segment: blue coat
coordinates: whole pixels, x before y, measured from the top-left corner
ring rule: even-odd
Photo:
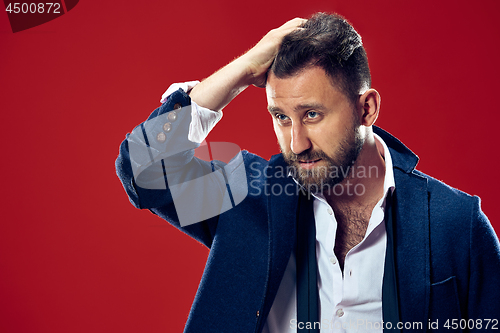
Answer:
[[[447,321],[451,328],[452,320],[468,319],[481,320],[483,331],[488,319],[497,319],[496,327],[500,329],[500,248],[497,236],[480,208],[480,198],[470,196],[416,170],[418,157],[389,133],[374,127],[374,131],[386,142],[392,157],[396,187],[394,198],[396,204],[395,257],[400,319],[404,323],[422,323],[425,330],[430,322],[438,322],[439,330],[449,331],[443,327]],[[247,182],[252,185],[246,198],[232,209],[202,222],[180,227],[169,189],[145,189],[138,186],[134,180],[129,151],[129,142],[125,139],[120,148],[120,154],[116,162],[117,173],[133,205],[142,209],[148,209],[211,249],[206,266],[184,332],[231,332],[252,333],[261,331],[273,302],[295,241],[295,226],[297,206],[297,195],[274,195],[269,189],[276,185],[282,188],[294,182],[290,177],[274,177],[272,171],[287,165],[279,154],[268,161],[245,151],[241,152],[247,171]],[[184,107],[190,104],[189,96],[179,89],[147,119],[151,121],[180,105]],[[201,169],[213,169],[214,163],[199,161],[189,151],[184,157],[184,163],[194,164]],[[405,329],[405,331],[423,331],[420,329]],[[476,321],[468,327],[480,326]],[[495,322],[489,322],[490,329]]]

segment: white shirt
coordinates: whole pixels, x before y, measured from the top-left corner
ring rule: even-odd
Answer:
[[[382,321],[382,286],[387,238],[384,221],[385,213],[385,199],[389,190],[394,190],[395,186],[391,155],[385,143],[378,135],[374,134],[375,138],[383,147],[381,154],[385,159],[384,196],[373,208],[366,233],[362,241],[348,252],[345,258],[343,275],[334,252],[334,248],[337,224],[333,210],[322,195],[315,195],[313,205],[316,228],[316,244],[318,267],[318,285],[320,305],[321,333],[340,332],[383,332]],[[297,333],[296,309],[296,271],[295,254],[292,253],[263,331],[263,333]],[[192,101],[192,121],[189,132],[189,140],[201,143],[222,116],[222,112],[217,112],[201,107]],[[192,81],[185,83],[172,85],[162,96],[161,102],[165,101],[169,95],[179,88],[189,92],[199,81]],[[370,176],[369,171],[376,172],[375,170],[366,170],[366,177]]]

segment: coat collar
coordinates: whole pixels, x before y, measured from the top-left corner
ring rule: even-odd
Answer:
[[[420,158],[415,154],[407,147],[400,141],[389,133],[376,126],[373,126],[373,131],[382,138],[389,148],[390,150],[393,163],[393,167],[401,170],[406,173],[410,173],[415,169],[417,164]]]

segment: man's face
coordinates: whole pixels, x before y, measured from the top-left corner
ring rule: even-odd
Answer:
[[[273,118],[274,129],[283,155],[288,164],[295,168],[295,178],[309,190],[316,184],[315,190],[321,190],[341,182],[349,171],[349,167],[355,162],[362,148],[364,141],[360,133],[360,123],[354,106],[343,93],[332,85],[331,80],[320,67],[309,67],[291,78],[279,79],[270,73],[267,81],[266,90],[269,111]]]

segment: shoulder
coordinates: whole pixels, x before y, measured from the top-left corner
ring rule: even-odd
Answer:
[[[471,218],[474,211],[480,211],[480,198],[476,196],[471,195],[449,185],[437,179],[415,169],[412,173],[417,176],[424,178],[427,182],[427,187],[429,206],[432,215],[441,214],[446,214],[446,216],[460,217],[461,220],[467,220]]]
[[[288,166],[281,155],[282,154],[273,155],[269,161],[257,155],[251,153],[243,149],[242,153],[243,159],[245,163],[246,168],[248,168],[247,173],[250,178],[268,178],[266,179],[275,178],[288,178]]]
[[[440,227],[445,227],[453,229],[458,233],[470,235],[475,228],[488,229],[490,233],[492,230],[490,222],[481,209],[481,199],[477,196],[473,196],[417,170],[411,172],[417,176],[424,178],[427,182],[428,203],[431,226]]]
[[[458,203],[473,202],[476,200],[473,196],[449,185],[441,181],[418,170],[414,170],[412,173],[417,176],[424,178],[427,182],[427,187],[429,194],[431,200],[446,201],[453,203]]]

